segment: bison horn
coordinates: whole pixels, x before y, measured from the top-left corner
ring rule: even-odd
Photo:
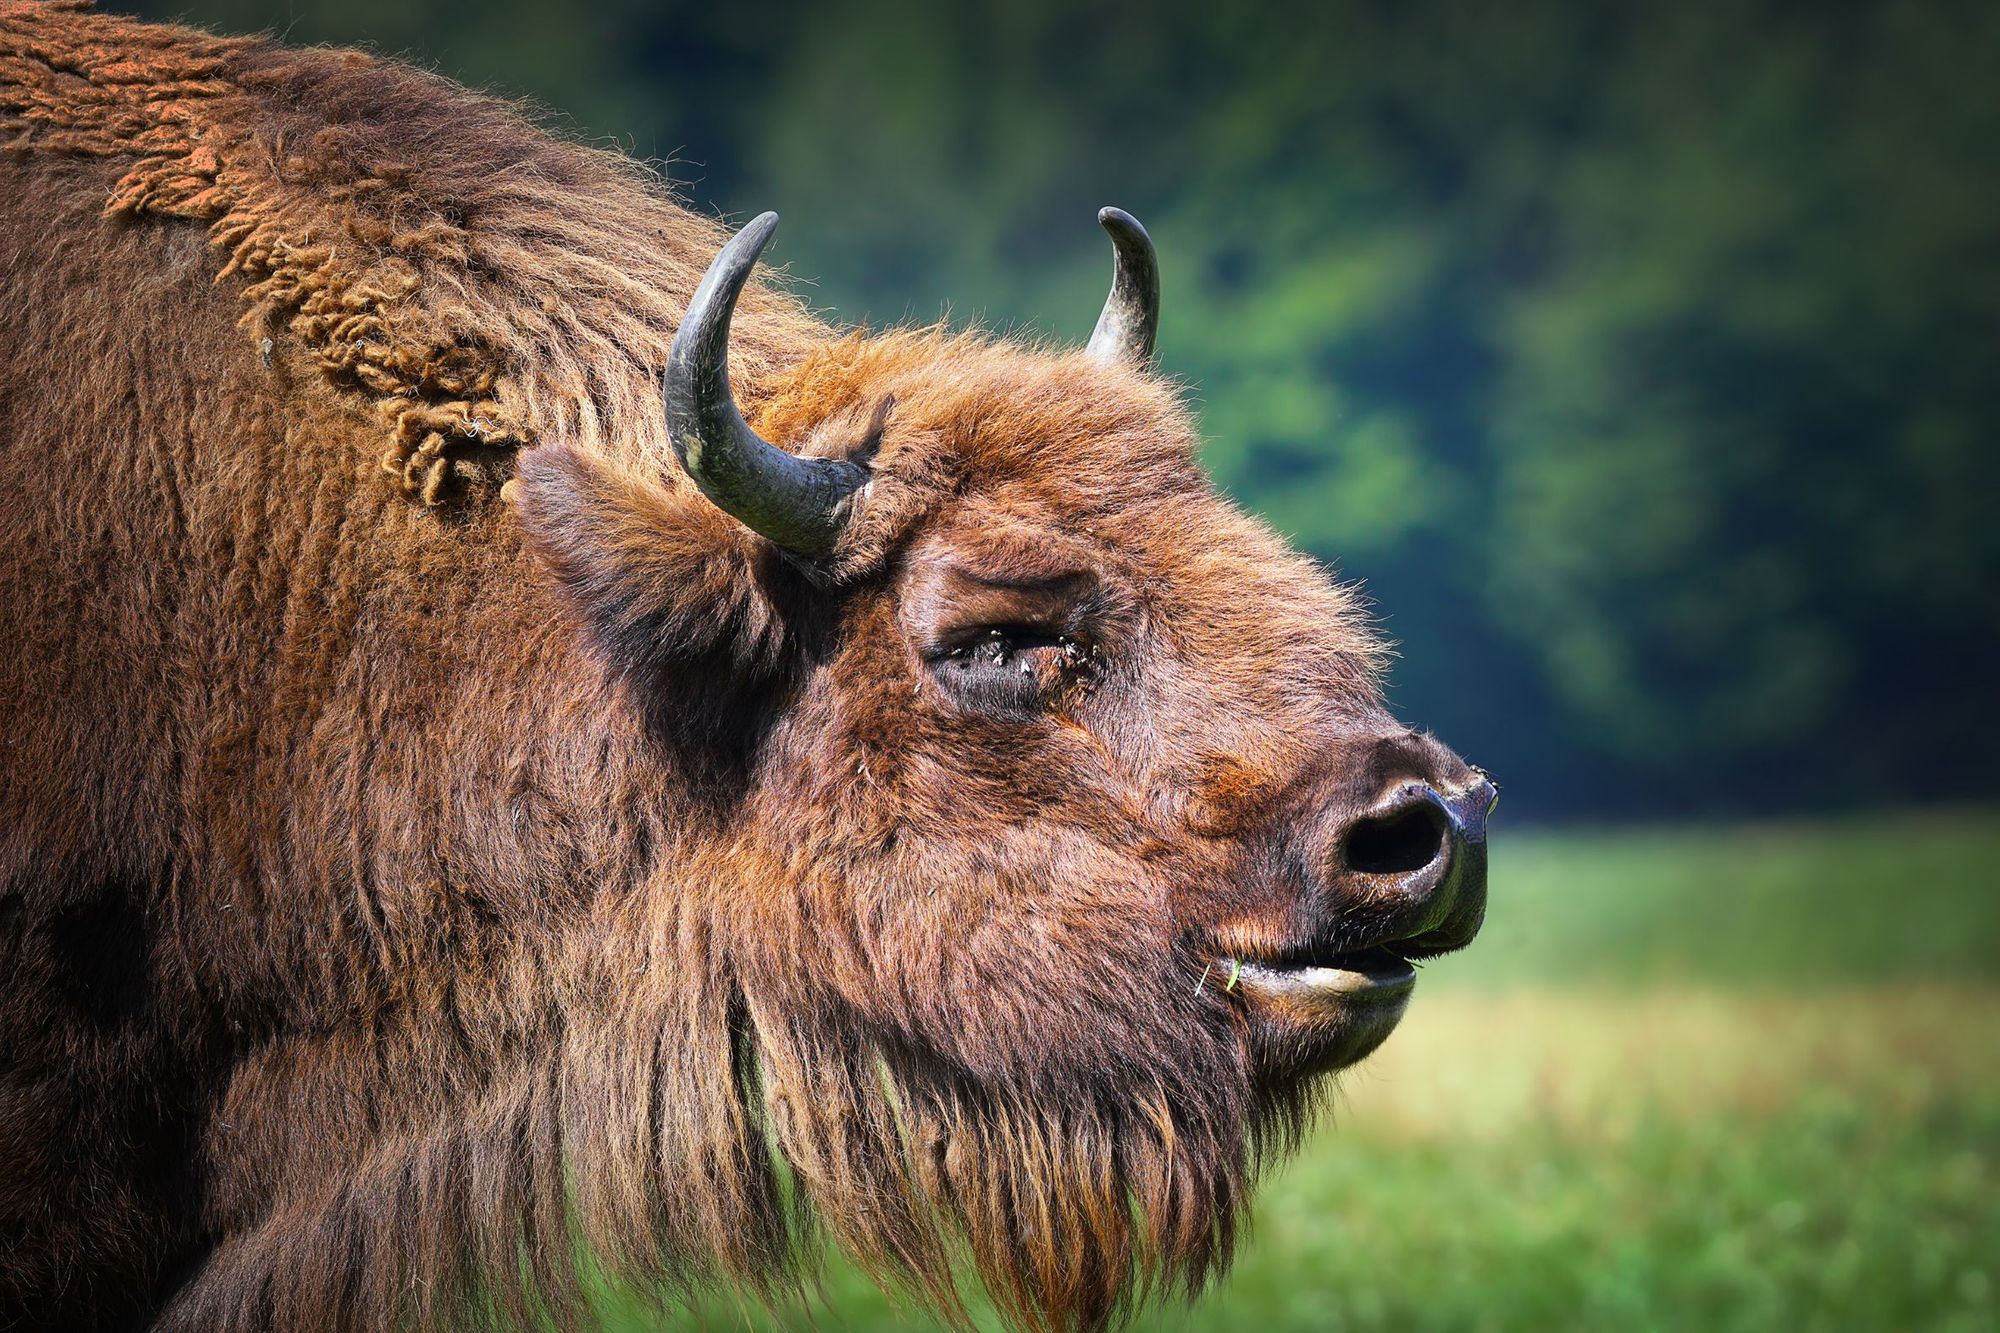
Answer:
[[[1151,359],[1158,327],[1160,287],[1157,262],[1151,239],[1143,226],[1129,213],[1114,207],[1105,207],[1098,212],[1098,221],[1113,240],[1115,260],[1113,284],[1086,350],[1090,356],[1104,363],[1125,362],[1142,369]]]
[[[713,503],[774,543],[803,556],[822,556],[834,549],[848,517],[854,495],[869,479],[865,468],[844,460],[802,458],[766,442],[747,425],[732,395],[728,372],[728,347],[732,315],[740,293],[780,219],[768,211],[745,226],[718,253],[695,292],[672,343],[663,382],[664,408],[670,441],[687,474]]]

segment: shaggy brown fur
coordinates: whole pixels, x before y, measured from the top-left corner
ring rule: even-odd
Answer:
[[[784,1291],[823,1228],[874,1271],[949,1309],[963,1259],[1022,1326],[1096,1327],[1152,1287],[1196,1287],[1226,1259],[1253,1165],[1299,1127],[1313,1062],[1266,1041],[1242,993],[1202,980],[1216,957],[1278,948],[1330,919],[1363,934],[1376,908],[1337,900],[1315,832],[1402,773],[1462,775],[1455,758],[1385,717],[1372,682],[1379,658],[1346,593],[1212,493],[1193,462],[1191,426],[1168,387],[1070,355],[930,330],[840,337],[767,289],[746,294],[732,344],[738,391],[767,438],[821,455],[855,448],[892,395],[869,503],[822,567],[803,572],[708,505],[670,462],[656,381],[683,306],[722,236],[621,160],[544,137],[502,106],[393,62],[135,24],[67,4],[0,6],[0,230],[0,1179],[0,1318],[33,1328],[354,1329],[582,1318],[574,1256],[586,1248],[621,1281],[668,1296],[714,1281]],[[969,626],[1047,617],[1091,645],[1083,666],[1028,646],[1007,700],[952,686],[937,651]]]

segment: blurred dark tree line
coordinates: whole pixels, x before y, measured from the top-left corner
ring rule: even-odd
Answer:
[[[1878,4],[1702,0],[1670,6],[1341,0],[1304,4],[1028,0],[962,7],[912,0],[708,4],[468,0],[151,0],[123,7],[302,41],[365,42],[558,110],[571,131],[662,160],[698,206],[740,217],[771,206],[787,216],[776,254],[835,318],[879,324],[942,315],[1075,340],[1087,333],[1109,273],[1094,207],[1116,201],[1147,221],[1163,253],[1162,363],[1200,403],[1215,475],[1292,537],[1368,584],[1401,651],[1396,705],[1502,776],[1514,807],[1539,816],[1672,814],[1991,795],[2000,789],[2000,531],[1991,461],[2000,418],[2000,8],[1981,0]]]

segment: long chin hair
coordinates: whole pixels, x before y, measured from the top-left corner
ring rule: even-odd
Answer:
[[[168,1330],[590,1327],[592,1296],[616,1288],[671,1308],[727,1287],[779,1304],[810,1290],[824,1242],[831,1239],[873,1278],[964,1324],[966,1288],[980,1286],[1012,1327],[1036,1331],[1103,1329],[1142,1299],[1196,1293],[1228,1264],[1252,1182],[1262,1164],[1295,1144],[1313,1106],[1309,1083],[1256,1088],[1235,1034],[1215,1027],[1117,1066],[1082,1074],[1053,1058],[1047,1075],[993,1079],[833,1002],[802,1005],[793,985],[767,995],[717,958],[701,928],[684,920],[668,956],[595,934],[589,976],[538,1017],[476,1097],[437,1105],[422,1121],[376,1136],[354,1164],[222,1244],[160,1322]]]
[[[1264,1124],[1240,1068],[1127,1071],[1090,1082],[1056,1078],[993,1085],[901,1041],[835,1021],[801,1021],[780,1015],[773,1027],[758,1026],[770,1132],[816,1222],[878,1281],[912,1290],[946,1314],[962,1314],[954,1273],[974,1273],[1010,1324],[1027,1329],[1099,1328],[1112,1321],[1129,1302],[1165,1290],[1197,1291],[1229,1258]]]

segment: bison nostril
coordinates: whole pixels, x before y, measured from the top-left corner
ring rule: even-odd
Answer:
[[[1357,820],[1345,840],[1344,857],[1347,867],[1356,873],[1375,875],[1401,875],[1424,869],[1443,855],[1447,833],[1446,814],[1429,800],[1419,800],[1378,815]]]

